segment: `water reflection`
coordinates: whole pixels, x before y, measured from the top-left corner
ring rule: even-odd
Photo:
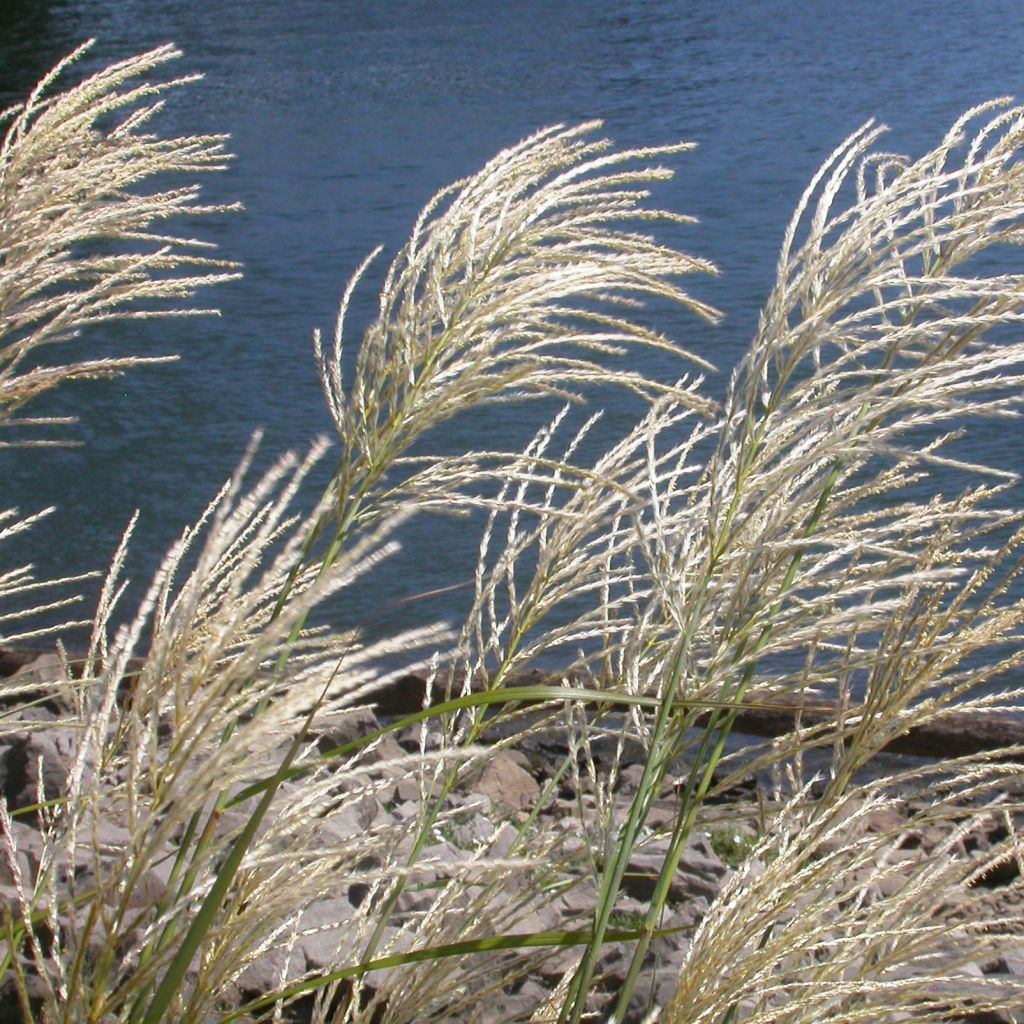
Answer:
[[[203,71],[206,80],[172,97],[155,127],[162,133],[229,131],[239,160],[228,173],[204,182],[209,201],[243,200],[245,214],[185,227],[245,263],[246,279],[203,299],[224,309],[220,320],[121,326],[93,333],[84,352],[182,352],[183,363],[59,392],[37,414],[80,415],[82,448],[66,452],[0,453],[0,474],[11,503],[29,510],[58,505],[20,553],[46,576],[104,565],[134,508],[144,511],[129,575],[141,581],[232,469],[253,428],[266,426],[268,456],[328,428],[310,357],[310,329],[329,326],[347,275],[374,245],[400,246],[421,205],[434,191],[545,124],[605,117],[609,133],[622,146],[695,139],[701,147],[674,162],[679,177],[658,190],[657,202],[702,219],[668,240],[719,265],[721,277],[689,283],[698,296],[728,312],[724,326],[713,330],[673,312],[652,311],[651,325],[707,356],[722,372],[706,386],[719,397],[756,324],[757,310],[770,284],[785,223],[808,178],[836,143],[871,115],[888,119],[895,129],[887,146],[920,154],[965,107],[991,96],[1024,91],[1024,67],[1019,58],[1024,29],[1017,0],[992,0],[986,20],[955,0],[928,5],[928,17],[884,0],[845,5],[805,2],[752,4],[743,0],[576,0],[572,3],[399,0],[380,6],[357,0],[177,0],[0,0],[0,103],[20,99],[52,64],[89,36],[99,41],[75,75],[171,40],[186,52],[171,73]],[[464,575],[474,543],[468,531],[433,523],[408,543],[406,561],[385,568],[378,603]],[[493,412],[467,426],[454,422],[443,434],[450,448],[511,446],[540,421]],[[976,444],[1011,467],[1024,467],[1024,452],[1013,434],[977,432]],[[351,348],[374,307],[374,269],[352,310]],[[595,445],[606,445],[628,426],[633,412],[620,402],[610,409]]]

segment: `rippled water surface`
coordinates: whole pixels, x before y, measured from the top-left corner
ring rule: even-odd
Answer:
[[[658,191],[659,202],[702,221],[671,240],[718,263],[720,278],[691,281],[690,289],[728,314],[717,329],[684,318],[656,324],[721,368],[708,387],[719,396],[756,323],[757,310],[772,280],[779,241],[793,205],[813,171],[839,141],[871,116],[890,124],[892,148],[919,154],[968,106],[1004,93],[1024,96],[1024,8],[1014,0],[916,3],[860,2],[537,2],[355,3],[326,0],[177,0],[5,0],[0,6],[0,99],[19,98],[57,58],[89,36],[99,40],[84,66],[93,68],[171,39],[186,51],[181,70],[205,72],[205,80],[176,96],[160,122],[163,132],[230,132],[237,159],[230,171],[206,181],[211,200],[243,200],[246,210],[197,228],[245,266],[245,279],[213,294],[223,318],[122,328],[82,339],[89,351],[181,352],[181,363],[138,371],[123,381],[66,387],[36,411],[80,415],[80,449],[0,453],[5,502],[29,510],[53,503],[59,509],[19,551],[46,575],[105,565],[133,508],[142,511],[131,573],[142,578],[230,472],[254,429],[262,427],[267,457],[329,429],[311,358],[310,329],[330,326],[345,280],[364,255],[379,242],[392,249],[402,243],[420,206],[439,188],[543,125],[603,117],[607,132],[623,145],[695,140],[700,149],[673,160],[678,176]],[[360,592],[363,616],[391,599],[467,575],[473,556],[467,530],[431,521],[410,532],[405,554]],[[499,412],[446,428],[440,443],[453,449],[523,436],[523,413]],[[1009,468],[1024,469],[1024,453],[1018,435],[980,430],[977,451]],[[374,614],[384,628],[457,609],[457,596]],[[355,325],[370,316],[373,275],[352,315]],[[605,438],[624,426],[629,410],[611,408]]]

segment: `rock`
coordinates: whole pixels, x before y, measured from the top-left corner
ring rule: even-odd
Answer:
[[[577,922],[593,915],[597,899],[597,890],[594,884],[590,879],[586,879],[571,888],[560,896],[556,902],[563,916],[569,920]]]
[[[31,886],[41,861],[44,842],[42,835],[34,828],[14,819],[11,823],[11,839],[13,843],[15,860],[22,877],[23,884]],[[0,840],[0,884],[9,885],[13,884],[14,878],[10,860],[11,852],[5,840]]]
[[[0,906],[6,906],[15,920],[19,920],[21,915],[21,904],[20,893],[15,886],[7,884],[0,884]],[[33,909],[43,910],[49,907],[49,897],[44,894],[33,904]]]
[[[370,794],[363,794],[346,803],[324,820],[323,832],[329,841],[340,844],[366,833],[377,819],[381,809],[377,798]]]
[[[417,820],[420,815],[421,808],[418,800],[397,803],[390,812],[394,819],[400,822],[411,822]]]
[[[0,766],[0,786],[11,810],[38,803],[40,779],[40,764],[42,771],[41,781],[44,799],[55,799],[65,794],[68,781],[79,751],[80,733],[72,729],[60,727],[17,736],[7,749]],[[85,772],[90,771],[95,759],[91,755],[87,755]]]
[[[1009,850],[1002,857],[994,858],[983,874],[978,877],[974,884],[988,888],[996,888],[1013,884],[1020,876],[1020,859],[1016,851]]]
[[[448,804],[453,808],[459,808],[468,813],[475,813],[487,817],[493,817],[493,808],[488,797],[477,794],[470,794],[453,792],[448,795]]]
[[[552,902],[538,902],[530,913],[516,920],[513,930],[517,933],[526,934],[560,930],[566,925],[557,907]]]
[[[690,939],[697,926],[709,910],[709,902],[702,897],[695,897],[676,907],[669,909],[662,917],[659,927],[670,933],[652,940],[651,950],[656,956],[669,960],[681,962],[684,955],[690,944]]]
[[[410,882],[402,891],[396,904],[397,913],[405,915],[412,914],[424,914],[435,904],[437,897],[437,890],[435,886],[429,884],[422,887],[418,882]]]
[[[444,743],[444,734],[438,729],[427,729],[425,736],[421,733],[421,727],[418,725],[408,726],[393,733],[394,737],[403,750],[409,753],[416,753],[423,749],[430,751],[437,751]]]
[[[653,1009],[666,1007],[670,1002],[678,984],[678,969],[667,965],[644,967],[640,973],[624,1019],[624,1024],[641,1024]]]
[[[680,866],[689,872],[705,878],[721,881],[729,874],[729,869],[721,860],[714,851],[709,839],[706,835],[698,833],[690,837],[681,859]]]
[[[74,710],[74,699],[71,693],[69,680],[60,657],[56,652],[40,654],[14,672],[5,688],[16,688],[29,691],[9,700],[16,705],[13,716],[5,719],[5,724],[18,721],[27,722],[40,722],[51,721]],[[36,692],[31,692],[31,688],[36,688]]]
[[[12,972],[9,969],[0,985],[0,1024],[24,1024],[25,1019]],[[24,957],[18,957],[23,970],[27,997],[34,1020],[40,1019],[42,1007],[46,994],[46,984],[35,971],[34,965]]]
[[[157,863],[153,867],[145,871],[130,893],[127,906],[136,909],[150,908],[165,895],[173,864],[171,858]]]
[[[412,875],[419,883],[450,879],[454,874],[460,874],[459,867],[471,858],[469,854],[444,842],[439,842],[424,848],[412,869]]]
[[[419,804],[421,796],[420,785],[417,777],[411,776],[402,771],[386,772],[387,776],[395,780],[380,791],[379,798],[384,804],[390,804],[395,801]]]
[[[528,1021],[537,1003],[531,992],[510,994],[499,992],[490,995],[487,999],[473,999],[471,1008],[458,1018],[468,1024],[506,1024],[510,1021]]]
[[[243,969],[236,980],[237,987],[243,995],[251,998],[272,992],[284,983],[298,978],[306,969],[305,958],[300,948],[289,949],[284,945],[279,945],[258,956]],[[281,935],[282,942],[286,940],[286,935]]]
[[[568,745],[564,737],[553,733],[539,733],[525,737],[521,742],[518,752],[526,758],[528,765],[524,765],[536,778],[549,778],[554,776],[568,756]]]
[[[408,967],[387,967],[368,972],[362,979],[364,994],[372,998],[381,993],[385,993],[394,986],[402,986],[403,979],[408,980]],[[406,951],[412,943],[410,933],[390,925],[384,928],[381,939],[373,955],[373,959],[380,959]],[[370,1019],[380,1019],[371,1012]]]
[[[336,898],[318,901],[312,904],[301,916],[299,922],[299,936],[296,945],[305,958],[307,969],[323,970],[351,955],[352,922],[355,911],[349,899]],[[338,956],[339,949],[342,955]]]
[[[565,947],[555,949],[541,960],[533,973],[550,990],[558,984],[566,973],[573,970],[580,961],[580,951],[572,947]]]
[[[469,820],[454,821],[449,828],[449,836],[451,844],[466,851],[475,851],[486,845],[494,833],[494,828],[490,821],[481,815],[477,814],[472,816]]]
[[[692,836],[683,853],[669,890],[668,898],[670,902],[678,904],[692,897],[703,897],[710,901],[716,897],[728,869],[715,854],[706,836]],[[633,853],[622,886],[629,895],[642,900],[649,900],[654,892],[667,853],[667,843],[661,843],[654,847],[646,847]]]
[[[324,754],[362,739],[380,730],[381,724],[372,709],[367,707],[358,707],[318,718],[311,731],[316,738],[319,751]],[[344,756],[342,760],[357,756],[367,764],[395,760],[405,756],[405,752],[394,737],[387,733],[369,745]]]
[[[489,759],[480,774],[464,783],[471,793],[488,797],[495,809],[503,807],[511,811],[527,811],[534,807],[540,793],[540,786],[531,774],[507,753],[502,752]]]
[[[864,817],[865,830],[877,834],[895,834],[906,828],[906,817],[895,807],[887,806],[870,812]],[[906,844],[903,848],[909,848],[910,844]]]
[[[652,806],[647,818],[647,826],[658,832],[671,829],[677,817],[676,809],[672,801],[662,800]]]
[[[619,788],[626,793],[633,793],[638,789],[644,770],[643,764],[636,763],[624,765],[619,774]]]
[[[1003,952],[1000,958],[1005,966],[1008,973],[1024,978],[1024,946],[1013,950],[1007,950]]]
[[[586,928],[593,916],[597,893],[588,873],[594,851],[604,851],[601,816],[608,811],[623,820],[643,768],[624,760],[611,805],[603,789],[577,792],[569,772],[564,779],[566,798],[549,802],[529,825],[524,839],[541,829],[566,872],[540,881],[553,889],[526,889],[538,876],[513,874],[493,862],[521,854],[515,822],[530,819],[544,784],[569,751],[562,739],[534,735],[520,751],[495,750],[464,777],[439,811],[434,837],[410,872],[377,957],[413,942],[415,922],[431,911],[449,878],[459,878],[448,912],[458,915],[462,896],[469,907],[496,873],[508,880],[494,891],[516,911],[514,930],[526,933]],[[331,810],[321,810],[307,843],[325,846],[355,869],[300,915],[294,934],[288,929],[276,938],[280,945],[247,963],[226,1003],[272,990],[285,979],[353,960],[372,929],[374,880],[411,852],[422,812],[418,776],[391,760],[419,750],[418,727],[398,740],[385,736],[360,765],[331,777]],[[638,1024],[648,1009],[668,1003],[693,931],[730,873],[704,835],[693,835],[685,849],[660,924],[671,933],[653,939],[625,1020]],[[851,881],[872,884],[872,898],[899,890],[922,858],[944,855],[979,863],[1008,837],[989,821],[949,848],[949,825],[905,820],[900,810],[889,808],[847,820],[835,830],[841,841],[866,832],[903,837]],[[483,976],[452,995],[452,1019],[477,1022],[527,1020],[580,959],[579,946],[552,950],[540,967],[520,976]],[[81,734],[68,728],[42,726],[10,735],[0,750],[0,787],[22,806],[35,801],[39,760],[46,794],[57,795],[66,784]],[[1012,942],[983,965],[958,966],[955,980],[937,985],[932,1008],[955,1002],[963,988],[977,1002],[955,1010],[957,1020],[1006,1021],[1009,1017],[983,1016],[981,993],[1024,989],[1024,948]],[[123,804],[111,798],[82,820],[74,867],[78,892],[90,888],[90,872],[99,870],[113,899],[129,837],[115,811]],[[644,914],[669,845],[664,837],[654,836],[633,853],[616,908],[619,928],[629,930]],[[611,943],[600,952],[599,974],[587,1006],[604,1020],[610,1014],[631,955],[629,943]],[[148,911],[164,894],[174,850],[168,846],[165,859],[143,874],[126,897],[139,938],[150,921]],[[375,714],[364,708],[337,715],[319,724],[316,738],[321,751],[356,740],[380,728]],[[992,889],[974,893],[1008,918],[1019,911],[1019,865],[1007,862],[1005,881],[998,877],[1002,862],[978,883]],[[379,992],[379,1002],[365,1011],[368,1019],[397,1010],[388,1004],[389,993],[408,983],[408,967],[377,971],[353,986],[366,999]],[[43,837],[26,816],[12,823],[17,869],[30,884],[42,856]],[[222,815],[220,839],[242,827],[258,796]],[[9,858],[0,849],[0,898],[18,915]],[[92,949],[103,928],[74,931],[78,918],[61,918],[61,934]],[[678,812],[670,791],[653,806],[647,824],[671,824]],[[913,966],[926,981],[958,963],[953,952]],[[305,795],[300,781],[281,788],[281,805],[298,804]],[[730,807],[724,820],[754,819],[757,808]],[[374,856],[379,832],[392,829],[391,852]],[[66,861],[59,855],[55,875],[58,896],[64,896]],[[287,1009],[283,1022],[299,1024],[306,1004]],[[805,904],[795,901],[787,913],[815,913],[812,897]],[[283,835],[266,839],[271,853],[292,840]],[[120,936],[118,953],[135,939]],[[492,986],[483,998],[473,996],[484,984]],[[562,892],[562,878],[577,884]],[[98,861],[89,846],[98,839]],[[851,878],[840,883],[849,895]],[[5,1010],[0,990],[0,1024]],[[745,871],[764,870],[748,862]]]
[[[488,856],[493,859],[503,859],[509,855],[519,837],[519,832],[515,827],[507,823],[503,823],[491,837],[488,849]]]
[[[596,961],[596,975],[601,979],[603,988],[614,991],[620,988],[625,980],[630,961],[626,944],[619,942],[608,942],[601,948]]]
[[[704,802],[708,805],[743,802],[756,802],[758,793],[758,784],[755,778],[746,778],[725,789],[717,789],[714,783],[711,791]]]

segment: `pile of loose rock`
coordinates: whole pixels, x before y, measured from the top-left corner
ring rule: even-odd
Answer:
[[[474,860],[500,859],[509,853],[523,824],[557,840],[560,858],[578,854],[581,865],[593,856],[588,829],[602,809],[585,772],[563,771],[571,751],[563,735],[550,730],[536,732],[514,748],[494,751],[451,795],[444,825],[418,859],[417,873],[395,907],[395,923],[408,922],[427,910],[439,883]],[[654,1020],[671,997],[693,933],[733,870],[728,862],[744,854],[758,822],[758,810],[741,787],[718,813],[729,820],[728,830],[715,826],[690,837],[670,889],[661,935],[653,941],[630,1007],[629,1021]],[[290,941],[250,962],[236,982],[239,1003],[260,996],[285,979],[331,969],[366,909],[369,886],[355,880],[304,910]],[[62,792],[77,751],[78,735],[43,705],[13,716],[0,740],[0,789],[10,810],[35,804],[40,788],[51,798]],[[367,786],[332,823],[334,841],[345,843],[416,820],[420,813],[420,789],[415,779],[389,769],[420,747],[421,733],[416,729],[387,736],[375,745],[367,770]],[[478,1024],[529,1020],[577,963],[579,950],[568,946],[538,960],[534,968],[489,991],[486,999],[468,1000],[455,1020]],[[661,830],[675,818],[677,795],[670,788],[651,810],[644,839],[632,855],[612,924],[629,931],[641,922],[669,844]],[[1024,904],[1019,865],[1011,860],[982,881],[1003,913],[1021,919],[1021,943],[988,962],[955,967],[965,980],[1005,978],[1008,984],[1024,987]],[[585,880],[527,906],[515,931],[569,931],[587,928],[598,896],[594,882]],[[0,899],[17,906],[16,882],[31,880],[39,870],[43,847],[37,817],[30,815],[12,821],[15,856],[0,855]],[[631,960],[629,942],[609,943],[598,964],[590,1008],[599,1020],[610,1012]],[[316,740],[325,752],[380,727],[373,712],[366,709],[322,725]],[[643,766],[625,752],[614,797],[620,821],[640,780]],[[938,829],[917,831],[900,852],[908,866],[933,855],[946,834]],[[128,843],[128,831],[115,821],[98,821],[95,830],[103,848],[115,853]],[[21,1020],[21,1012],[10,976],[0,991],[0,1023]],[[962,854],[967,857],[1001,838],[992,830],[962,836]],[[888,833],[899,826],[891,810],[862,827]],[[1024,1009],[1014,1018],[979,1013],[950,1019],[1024,1023]],[[154,871],[148,882],[155,900],[167,879]],[[21,670],[41,677],[54,666],[38,662]],[[309,1000],[289,1008],[295,1021],[309,1014]],[[370,997],[388,979],[383,972],[365,987]],[[32,966],[22,955],[33,997]],[[384,946],[401,931],[396,927],[386,934]],[[91,870],[86,858],[75,872]]]

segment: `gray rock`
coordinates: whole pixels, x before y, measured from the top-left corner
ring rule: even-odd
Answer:
[[[703,834],[697,834],[691,836],[681,859],[680,866],[686,870],[701,877],[721,881],[729,874],[729,869],[715,853],[707,836]]]
[[[488,797],[495,809],[503,807],[513,811],[526,811],[533,808],[540,794],[540,786],[531,774],[507,752],[497,754],[487,762],[480,774],[465,784],[472,793]]]
[[[413,868],[413,875],[418,882],[427,883],[447,879],[458,873],[458,867],[470,859],[470,854],[444,842],[438,842],[423,849]]]
[[[351,902],[347,899],[336,898],[314,902],[302,915],[299,922],[300,936],[296,945],[305,957],[307,969],[322,970],[337,962],[339,948],[342,954],[341,959],[347,958],[351,953],[352,922],[355,912]]]
[[[408,801],[397,803],[392,809],[390,813],[394,819],[400,822],[412,822],[419,818],[421,809],[418,799],[417,801]]]
[[[488,852],[489,858],[502,859],[509,855],[519,836],[518,830],[513,826],[504,822],[491,837]]]
[[[38,687],[38,693],[27,692],[20,698],[24,706],[16,709],[10,718],[5,718],[5,724],[14,721],[32,722],[53,720],[74,710],[74,700],[71,693],[69,680],[59,656],[55,652],[39,655],[14,673],[8,685],[20,688]]]
[[[663,965],[644,967],[638,976],[636,986],[631,997],[624,1020],[624,1024],[640,1024],[654,1008],[664,1008],[670,1003],[678,983],[678,972],[675,968]]]
[[[9,969],[0,985],[0,1024],[24,1024],[24,1017],[13,974]],[[43,1001],[46,995],[46,984],[35,971],[34,964],[24,957],[18,957],[24,973],[26,992],[33,1015],[33,1019],[40,1019]]]
[[[386,994],[389,989],[403,984],[403,980],[408,980],[408,967],[390,967],[372,971],[365,975],[362,982],[364,989],[371,997],[378,994]],[[412,945],[409,933],[388,925],[383,931],[381,941],[374,953],[374,959],[388,957],[405,951]]]
[[[636,791],[638,787],[644,771],[644,765],[639,763],[624,765],[619,774],[619,787],[623,792],[632,793]]]
[[[1024,946],[1015,950],[1008,950],[1003,952],[1000,958],[1005,965],[1008,973],[1024,978]]]
[[[570,920],[578,921],[579,919],[593,914],[597,898],[597,890],[593,882],[588,879],[576,885],[560,896],[556,904],[563,916]]]
[[[601,979],[602,987],[612,990],[617,990],[624,983],[630,960],[628,948],[623,942],[606,943],[599,952],[596,962],[596,976]]]
[[[389,804],[394,801],[405,802],[418,804],[421,797],[420,787],[418,779],[401,772],[389,773],[388,774],[395,782],[381,790],[379,798],[382,802]]]
[[[552,903],[538,903],[528,915],[516,921],[514,930],[518,933],[526,934],[556,930],[564,927],[569,923],[564,920],[558,908]]]
[[[11,838],[13,842],[15,859],[22,876],[23,883],[30,886],[40,865],[43,847],[43,837],[36,829],[15,819],[11,824]],[[6,841],[0,841],[0,884],[13,885],[14,877],[10,861],[10,853]]]
[[[473,1000],[472,1006],[466,1014],[459,1018],[467,1024],[507,1024],[514,1021],[529,1021],[537,1002],[530,991],[511,994],[498,992],[485,999]]]
[[[906,817],[896,808],[888,806],[868,813],[864,820],[864,826],[867,831],[878,834],[896,834],[906,827]]]
[[[20,920],[21,909],[20,896],[16,887],[8,884],[0,884],[0,905],[5,905],[10,911],[15,920]],[[49,906],[49,897],[44,893],[34,904],[34,909],[43,910]]]
[[[152,868],[144,872],[130,894],[128,900],[128,906],[137,909],[151,907],[166,894],[168,882],[173,865],[173,861],[169,859],[157,864]]]
[[[378,800],[372,794],[363,794],[343,806],[324,820],[323,832],[330,841],[341,843],[364,834],[373,824],[377,818],[380,808]]]
[[[487,819],[475,814],[469,821],[460,821],[453,823],[450,827],[450,839],[452,844],[461,849],[469,851],[478,849],[488,841],[493,833],[493,827]]]
[[[710,908],[710,903],[705,897],[697,896],[689,899],[672,909],[671,913],[664,923],[664,928],[676,928],[685,929],[672,942],[689,943],[687,936],[693,932],[707,914]]]
[[[702,897],[696,897],[679,906],[667,910],[663,915],[659,925],[661,929],[670,933],[654,939],[651,945],[652,953],[660,959],[671,960],[680,962],[689,946],[692,934],[709,909],[709,903]]]
[[[572,970],[578,964],[580,956],[579,950],[568,947],[554,950],[540,961],[534,973],[549,990],[560,982],[567,971]]]
[[[647,825],[652,829],[659,831],[668,830],[673,826],[677,816],[677,810],[671,801],[662,800],[654,804],[647,817]]]
[[[283,944],[273,948],[259,956],[245,967],[236,980],[237,987],[244,995],[252,997],[271,992],[287,981],[291,981],[303,974],[306,968],[304,956],[300,948],[287,949]]]
[[[38,802],[41,766],[41,778],[43,794],[46,799],[54,799],[64,794],[79,749],[80,735],[78,731],[61,727],[17,736],[7,749],[0,766],[0,786],[11,809],[21,808]],[[87,757],[86,772],[90,771],[95,759]]]
[[[318,749],[323,754],[362,739],[379,730],[382,726],[373,710],[367,707],[361,707],[318,718],[312,731],[316,737]],[[363,747],[360,756],[366,763],[377,763],[401,758],[406,753],[392,735],[385,735],[368,747]],[[355,756],[353,752],[345,757]]]
[[[413,914],[422,914],[428,911],[435,903],[437,899],[437,888],[429,884],[424,887],[418,882],[412,882],[404,888],[398,898],[396,905],[397,912],[404,915]]]
[[[703,897],[710,901],[716,897],[728,870],[714,852],[705,836],[700,835],[692,837],[683,853],[669,891],[669,902],[680,903],[692,897]],[[629,895],[641,900],[649,900],[653,894],[665,859],[668,845],[663,843],[653,847],[646,847],[633,853],[622,885]]]

